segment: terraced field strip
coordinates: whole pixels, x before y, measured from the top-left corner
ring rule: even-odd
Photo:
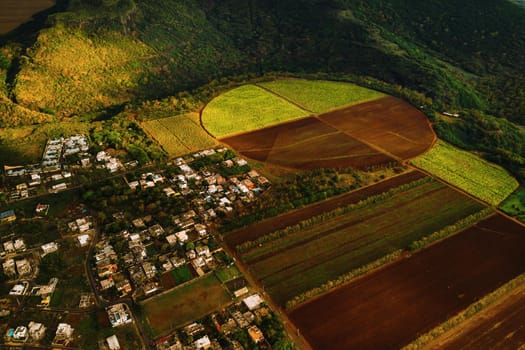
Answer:
[[[417,167],[421,168],[468,193],[492,205],[496,206],[511,194],[519,185],[517,181],[504,169],[473,154],[459,149],[440,140],[429,152],[413,160],[412,163]]]
[[[258,246],[242,254],[241,258],[250,268],[254,275],[272,296],[273,300],[282,305],[295,296],[309,290],[352,270],[398,250],[408,248],[411,243],[482,209],[480,204],[436,181],[427,181],[389,198],[378,200],[356,210],[305,227],[294,233]]]
[[[298,209],[260,222],[235,231],[227,234],[225,240],[230,247],[234,248],[238,245],[244,242],[257,239],[267,234],[296,224],[313,216],[355,203],[365,199],[370,196],[379,194],[387,191],[392,188],[423,178],[427,176],[418,171],[412,171],[388,179],[364,188],[333,198]]]
[[[201,116],[202,123],[209,133],[219,138],[231,135],[263,128],[290,120],[299,119],[308,116],[310,113],[261,88],[254,85],[245,85],[220,95],[211,101],[204,109]]]
[[[455,235],[415,254],[311,301],[293,310],[289,316],[314,349],[340,348],[355,349],[400,348],[421,334],[444,322],[451,316],[525,271],[523,260],[525,252],[525,228],[501,215],[495,215]]]
[[[347,107],[352,105],[377,99],[385,96],[383,93],[365,88],[354,84],[341,82],[314,80],[289,79],[269,82],[258,83],[257,85],[267,89],[278,95],[296,103],[304,109],[316,113],[324,113],[337,108]]]
[[[202,129],[198,122],[198,114],[186,114],[172,117],[153,120],[148,121],[141,124],[152,137],[159,142],[165,151],[171,156],[177,156],[215,146],[218,143]]]
[[[146,300],[140,304],[147,321],[154,333],[154,337],[158,337],[167,333],[185,324],[203,317],[211,312],[222,308],[231,302],[231,298],[223,285],[214,274],[210,274],[189,284],[180,287]]]

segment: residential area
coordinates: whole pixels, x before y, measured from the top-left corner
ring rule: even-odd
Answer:
[[[253,202],[271,186],[269,180],[251,168],[246,161],[224,147],[209,149],[174,159],[160,166],[138,167],[135,162],[123,163],[104,150],[90,155],[87,139],[80,134],[73,137],[48,140],[41,165],[7,169],[4,175],[8,205],[0,214],[0,257],[1,269],[0,321],[1,343],[15,348],[30,344],[85,349],[215,349],[270,348],[265,336],[267,318],[277,317],[260,296],[254,292],[235,265],[235,261],[223,248],[215,227],[219,220],[232,214]],[[209,305],[205,303],[196,308],[186,305],[181,320],[172,322],[160,331],[149,323],[153,310],[166,304],[163,300],[186,303],[188,295],[194,297],[214,290],[218,292]],[[96,172],[104,171],[104,175],[92,186],[84,186],[74,180],[77,169]],[[93,338],[89,334],[104,334]],[[81,191],[73,190],[80,185]]]

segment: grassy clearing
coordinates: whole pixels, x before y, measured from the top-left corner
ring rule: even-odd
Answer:
[[[192,113],[144,122],[140,124],[163,148],[170,156],[177,156],[215,146],[218,143],[204,131],[199,124],[199,117],[197,113]]]
[[[149,299],[141,304],[144,316],[153,333],[153,337],[158,337],[185,324],[203,317],[208,314],[225,306],[232,300],[226,290],[213,273],[190,284]]]
[[[504,169],[492,163],[488,162],[473,154],[459,149],[451,145],[444,142],[439,142],[426,154],[413,160],[413,164],[450,183],[478,198],[492,205],[498,205],[518,187],[518,182]]]
[[[352,105],[384,97],[385,95],[379,92],[348,83],[325,81],[293,80],[277,80],[279,81],[267,82],[258,84],[300,105],[305,109],[317,113],[322,113],[339,107]]]
[[[192,274],[187,265],[183,265],[183,266],[178,267],[170,271],[177,285],[179,285],[192,279],[193,278]]]
[[[216,274],[220,281],[224,283],[225,282],[232,280],[241,276],[241,274],[237,267],[233,265],[227,267],[217,270],[216,269]]]
[[[525,188],[520,187],[502,203],[499,208],[508,214],[517,217],[520,221],[525,221]]]
[[[292,104],[261,88],[253,85],[245,85],[218,96],[207,105],[202,114],[202,121],[206,129],[212,134],[217,137],[223,137],[227,135],[259,129],[267,126],[307,116],[309,113]]]
[[[263,243],[243,254],[242,258],[276,301],[282,305],[295,296],[319,286],[348,272],[401,249],[407,249],[412,242],[436,231],[482,209],[481,205],[435,181],[429,181],[395,195],[378,201],[372,201],[368,205],[335,217],[327,216],[327,219],[320,222],[313,220],[307,221],[302,229],[275,240]]]

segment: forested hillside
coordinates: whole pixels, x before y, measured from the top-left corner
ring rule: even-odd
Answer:
[[[484,152],[487,157],[503,164],[519,176],[525,161],[522,157],[525,143],[521,129],[490,115],[525,125],[525,10],[520,5],[521,1],[495,0],[463,0],[460,5],[454,0],[185,0],[69,0],[64,11],[51,15],[34,42],[18,44],[16,36],[3,38],[4,48],[0,54],[4,110],[13,110],[13,124],[31,123],[96,111],[119,111],[128,103],[177,95],[169,101],[176,110],[198,108],[212,92],[206,92],[196,97],[178,93],[192,90],[215,80],[224,85],[232,76],[261,75],[272,72],[284,72],[368,82],[371,86],[400,95],[424,106],[430,117],[441,111],[461,112],[462,120],[435,119],[439,135],[458,145]],[[416,92],[430,99],[410,99]],[[9,126],[9,120],[2,120],[2,126]]]

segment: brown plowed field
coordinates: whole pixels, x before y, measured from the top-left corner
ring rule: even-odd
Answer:
[[[22,24],[31,20],[32,16],[37,13],[51,7],[55,4],[56,0],[0,0],[0,34],[5,34]]]
[[[428,120],[424,114],[406,102],[393,97],[387,97],[380,99],[352,106],[348,108],[320,115],[319,119],[339,130],[379,149],[384,150],[402,159],[408,159],[420,155],[430,148],[435,138],[434,133]]]
[[[245,156],[255,160],[297,169],[310,169],[326,167],[344,167],[365,168],[389,163],[395,160],[348,135],[330,126],[315,118],[311,117],[247,133],[222,139],[221,141]]]
[[[525,228],[518,224],[499,215],[495,215],[466,230],[412,256],[402,260],[299,307],[291,312],[289,316],[314,349],[390,349],[399,348],[423,333],[443,322],[478,299],[525,271],[523,260],[525,253]]]
[[[392,188],[397,187],[427,176],[419,171],[412,171],[407,173],[397,176],[365,188],[361,189],[299,209],[249,226],[233,232],[227,235],[225,239],[229,246],[233,248],[239,244],[249,240],[254,240],[271,232],[296,224],[301,221],[331,210],[358,202],[371,196],[385,192]]]
[[[468,350],[501,349],[518,349],[525,344],[525,288],[522,287],[519,291],[510,295],[501,303],[482,312],[473,319],[468,321],[466,325],[461,325],[453,330],[451,333],[446,335],[447,339],[443,340],[439,339],[434,343],[428,346],[429,349],[453,350],[458,349]]]

